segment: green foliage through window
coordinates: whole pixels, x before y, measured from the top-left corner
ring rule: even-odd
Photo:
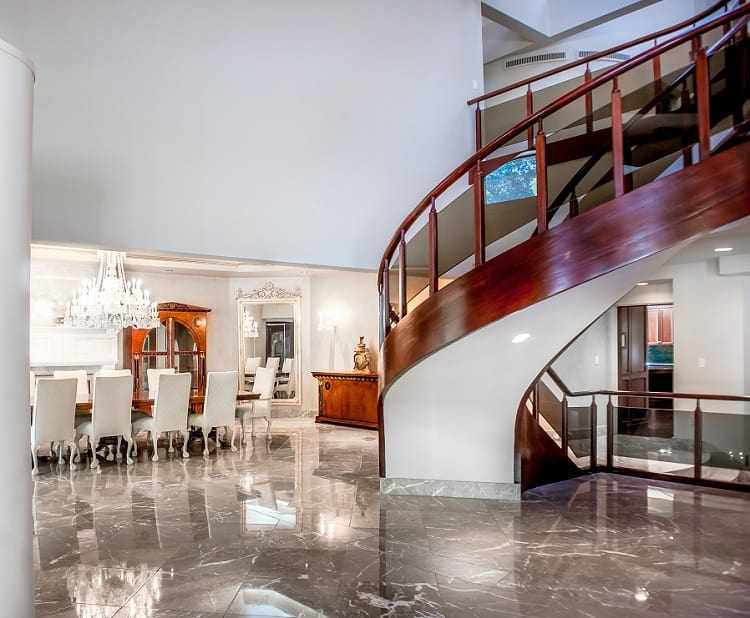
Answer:
[[[537,192],[536,171],[536,157],[526,157],[508,162],[489,174],[485,178],[485,203],[490,204],[536,196]]]

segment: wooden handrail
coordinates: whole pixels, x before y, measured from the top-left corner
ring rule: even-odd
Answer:
[[[480,149],[468,158],[429,192],[404,220],[388,244],[378,270],[378,286],[382,284],[386,264],[401,240],[404,232],[412,226],[429,205],[482,160],[515,137],[545,118],[574,101],[624,73],[684,43],[716,28],[726,23],[750,14],[750,3],[741,5],[735,9],[713,20],[655,46],[585,82],[533,114],[527,117]],[[404,268],[404,264],[399,264],[399,268]]]
[[[532,400],[532,393],[537,393],[544,374],[548,375],[562,392],[562,412],[559,431],[556,427],[552,427],[560,438],[560,449],[564,457],[568,458],[569,397],[591,397],[589,408],[589,444],[590,448],[589,467],[590,472],[600,469],[597,458],[598,424],[597,420],[596,395],[607,396],[606,417],[606,470],[615,470],[614,461],[614,451],[615,417],[612,396],[618,396],[654,399],[695,399],[693,414],[694,425],[693,432],[693,473],[691,479],[697,483],[703,482],[703,417],[705,412],[701,407],[701,400],[750,402],[750,397],[737,395],[682,393],[670,393],[650,391],[597,390],[572,392],[560,377],[552,368],[548,367],[527,390],[519,406],[517,414],[526,416],[526,401],[533,401],[532,416],[538,423],[539,413],[535,396]],[[621,464],[617,469],[630,469],[626,464]],[[719,482],[733,484],[728,480]],[[648,477],[653,474],[648,470]],[[642,406],[625,406],[639,408]]]
[[[596,395],[644,397],[656,398],[685,399],[702,399],[722,401],[733,401],[750,402],[750,396],[709,394],[705,393],[678,393],[658,391],[634,391],[612,390],[602,389],[598,390],[578,391],[571,391],[557,373],[550,367],[546,370],[546,374],[550,376],[555,384],[568,398],[575,397],[588,397]]]
[[[470,106],[533,83],[562,72],[597,60],[629,48],[634,47],[673,33],[681,29],[693,26],[699,21],[720,9],[729,5],[731,0],[721,0],[687,20],[653,33],[641,37],[635,40],[626,42],[589,56],[577,60],[525,79],[489,92],[467,101]]]

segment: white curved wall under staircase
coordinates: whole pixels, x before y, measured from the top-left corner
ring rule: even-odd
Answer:
[[[516,411],[525,391],[540,372],[559,351],[636,284],[660,266],[677,251],[676,246],[545,300],[476,331],[432,355],[403,374],[386,392],[383,403],[386,475],[381,485],[385,493],[420,493],[467,496],[507,496],[514,483],[514,435]],[[521,332],[530,332],[531,338],[524,343],[511,344],[512,337]]]

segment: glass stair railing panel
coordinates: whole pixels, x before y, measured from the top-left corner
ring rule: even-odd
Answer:
[[[613,456],[613,466],[617,468],[684,477],[694,477],[694,464],[693,411],[665,409],[649,407],[618,406],[614,408],[616,426],[612,428],[614,433]]]
[[[569,454],[572,454],[578,461],[576,462],[579,467],[588,467],[589,463],[588,459],[591,454],[591,409],[589,405],[574,405],[569,402],[568,409],[568,440]]]
[[[461,191],[445,206],[439,209],[437,213],[437,227],[438,259],[437,267],[438,283],[439,290],[474,267],[474,190],[473,185],[469,185]]]
[[[515,158],[499,166],[484,177],[485,253],[488,260],[529,239],[533,233],[536,226],[536,206],[537,184],[536,156],[524,151]]]
[[[742,403],[724,407],[725,412],[719,411],[719,402],[704,401],[700,405],[711,411],[704,410],[701,416],[702,424],[702,458],[701,477],[707,480],[750,485],[750,415],[742,413]]]
[[[406,292],[407,310],[411,311],[427,298],[429,294],[429,237],[427,229],[427,223],[428,217],[427,213],[422,213],[412,227],[414,234],[406,237]]]

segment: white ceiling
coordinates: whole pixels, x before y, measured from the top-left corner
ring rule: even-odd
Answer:
[[[333,272],[329,269],[314,268],[295,265],[264,263],[237,260],[221,259],[198,256],[130,252],[126,254],[125,265],[143,272],[167,272],[179,275],[188,275],[226,277],[286,277],[309,276]],[[31,258],[65,262],[89,262],[98,263],[97,248],[57,246],[34,244],[31,247]]]
[[[661,26],[653,24],[650,18],[621,19],[665,0],[599,0],[595,2],[585,2],[577,0],[482,0],[482,24],[484,60],[485,64],[504,57],[531,52],[596,28],[617,22],[616,30],[618,37],[612,44],[624,42],[643,33],[643,27],[647,25],[649,32]]]

